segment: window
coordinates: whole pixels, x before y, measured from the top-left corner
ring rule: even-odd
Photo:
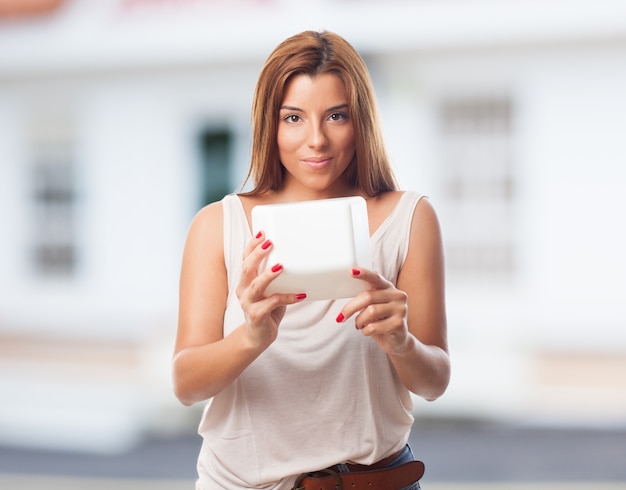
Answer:
[[[77,257],[75,238],[75,210],[76,200],[75,177],[75,163],[73,157],[73,144],[68,126],[64,120],[37,123],[31,133],[30,176],[32,211],[31,227],[32,263],[35,272],[42,275],[65,276],[71,275],[75,272]]]
[[[447,266],[451,273],[472,274],[511,275],[514,267],[513,218],[512,207],[515,188],[513,179],[512,128],[512,104],[508,98],[469,98],[448,100],[440,106],[441,154],[446,215],[446,254]]]
[[[232,139],[232,133],[226,130],[208,130],[201,132],[199,140],[200,148],[200,192],[201,206],[220,200],[225,195],[232,191],[231,179]]]

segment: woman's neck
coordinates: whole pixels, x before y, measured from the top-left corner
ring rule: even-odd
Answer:
[[[302,186],[285,180],[283,187],[275,192],[274,196],[277,201],[284,202],[293,202],[311,200],[326,199],[359,195],[363,195],[358,189],[353,187],[344,182],[337,182],[331,187],[320,189]]]

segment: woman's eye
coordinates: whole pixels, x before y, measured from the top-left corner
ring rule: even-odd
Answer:
[[[294,114],[290,114],[284,118],[285,121],[289,123],[294,123],[299,122],[301,118],[298,115]]]
[[[329,119],[333,121],[342,121],[347,119],[347,114],[341,113],[334,113],[330,115]]]

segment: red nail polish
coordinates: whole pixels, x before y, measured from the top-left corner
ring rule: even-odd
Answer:
[[[269,248],[270,244],[271,246],[271,242],[270,240],[266,240],[262,245],[261,248],[265,250],[265,249]]]
[[[337,324],[338,323],[341,323],[344,319],[345,317],[343,313],[341,312],[340,312],[336,319]]]
[[[283,268],[282,264],[278,263],[279,264],[275,264],[271,269],[271,271],[275,273],[279,271]]]
[[[301,294],[297,294],[296,297],[297,300],[301,300],[305,299],[307,295],[304,293],[299,293]]]
[[[262,236],[262,232],[260,231],[259,231],[256,236],[255,238],[257,239],[261,237]]]
[[[361,271],[358,269],[354,268],[352,269],[352,273],[355,277],[356,276],[360,275]]]

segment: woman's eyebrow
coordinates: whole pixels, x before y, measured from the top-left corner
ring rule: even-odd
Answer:
[[[349,108],[347,103],[343,103],[336,106],[331,107],[327,109],[326,108],[326,112],[332,112],[337,110]],[[304,112],[303,109],[293,106],[284,105],[280,107],[280,110],[286,110]]]
[[[333,111],[345,109],[349,107],[347,103],[344,103],[339,105],[331,107],[332,108],[327,109],[327,112],[333,112]]]

